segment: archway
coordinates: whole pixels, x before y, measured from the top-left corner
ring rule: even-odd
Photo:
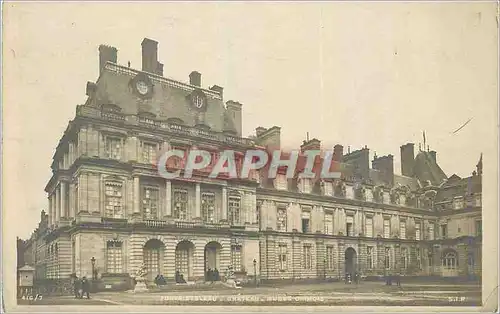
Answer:
[[[176,247],[175,254],[175,262],[176,276],[182,276],[186,281],[193,276],[192,270],[193,266],[193,262],[194,244],[189,241],[185,240],[178,243]]]
[[[204,254],[204,268],[205,280],[212,280],[211,276],[208,271],[213,271],[218,270],[220,273],[220,256],[222,248],[221,244],[217,242],[213,241],[208,243],[205,247]]]
[[[163,242],[157,239],[151,239],[144,244],[143,251],[143,261],[146,267],[147,273],[147,277],[148,281],[153,281],[156,276],[162,272],[163,258],[163,254],[165,246]]]
[[[350,274],[354,274],[357,270],[356,268],[357,262],[357,254],[354,248],[350,247],[346,249],[345,254],[345,272]]]
[[[455,250],[447,250],[443,252],[442,257],[442,276],[445,277],[453,277],[458,275],[458,256]]]

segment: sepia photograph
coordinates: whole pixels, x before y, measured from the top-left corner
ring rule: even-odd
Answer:
[[[498,1],[444,2],[293,2],[228,1],[186,2],[55,2],[3,1],[2,8],[2,301],[5,312],[208,312],[343,311],[498,312]]]

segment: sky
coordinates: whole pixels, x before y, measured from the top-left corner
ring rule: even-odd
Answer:
[[[474,169],[481,153],[485,153],[485,162],[492,147],[496,147],[498,63],[496,7],[494,3],[404,3],[286,2],[124,3],[73,2],[19,3],[6,2],[4,6],[3,165],[3,214],[13,219],[18,237],[27,238],[40,220],[40,211],[48,205],[44,188],[51,175],[50,165],[55,148],[70,120],[74,119],[76,106],[85,102],[86,81],[95,81],[98,76],[98,45],[107,44],[118,48],[118,63],[140,69],[141,62],[141,40],[146,37],[159,41],[159,61],[164,63],[164,76],[187,82],[190,71],[196,70],[202,73],[202,86],[223,85],[225,100],[235,100],[243,103],[243,132],[245,136],[253,134],[256,127],[280,126],[282,145],[289,148],[298,148],[309,132],[309,138],[318,138],[326,150],[338,143],[353,150],[368,146],[372,155],[394,155],[396,173],[400,173],[400,146],[408,142],[421,143],[424,129],[430,150],[437,150],[437,161],[447,175],[469,176]],[[469,123],[458,132],[452,133],[470,119]]]

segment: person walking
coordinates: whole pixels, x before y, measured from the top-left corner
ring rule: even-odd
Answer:
[[[88,300],[89,298],[90,300],[90,283],[86,277],[84,276],[82,279],[82,293],[81,298],[83,298],[83,295],[86,294]]]
[[[81,292],[80,294],[81,286],[81,281],[75,273],[73,276],[73,281],[74,295],[76,299],[81,298]]]

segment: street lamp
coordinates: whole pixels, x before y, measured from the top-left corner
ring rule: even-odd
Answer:
[[[92,279],[96,279],[95,272],[95,264],[96,260],[94,256],[91,258],[92,270]]]
[[[257,279],[256,270],[256,266],[257,262],[256,259],[253,259],[254,275],[254,282],[256,287],[257,285]]]

